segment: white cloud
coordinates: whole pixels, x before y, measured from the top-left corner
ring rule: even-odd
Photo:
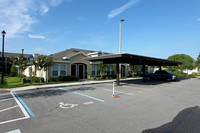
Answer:
[[[127,9],[129,8],[137,2],[141,0],[130,0],[129,2],[119,8],[113,10],[108,14],[108,18],[111,19],[123,12]]]
[[[41,14],[43,15],[49,11],[49,8],[44,4],[42,4],[41,7]]]
[[[63,2],[63,1],[67,1],[69,2],[72,0],[42,0],[42,3],[41,0],[0,0],[0,31],[4,30],[7,32],[6,37],[12,38],[15,37],[19,36],[21,34],[31,30],[31,26],[35,23],[39,22],[36,15],[43,15],[48,12],[51,7],[53,6],[57,6]]]
[[[38,39],[45,39],[45,36],[38,35],[34,35],[30,34],[28,36],[29,38]]]
[[[51,53],[50,52],[50,51],[45,50],[41,48],[37,48],[34,50],[40,53],[47,54]]]

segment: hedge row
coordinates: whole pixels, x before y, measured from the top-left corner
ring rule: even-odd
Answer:
[[[95,75],[97,76],[93,75],[90,75],[89,78],[91,80],[99,80],[108,79],[106,80],[111,79],[115,79],[116,77],[116,75]]]
[[[70,81],[77,81],[80,79],[78,77],[74,76],[61,76],[57,77],[51,77],[49,78],[49,82],[57,82]]]

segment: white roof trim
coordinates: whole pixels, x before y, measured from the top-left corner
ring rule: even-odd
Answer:
[[[85,55],[86,57],[90,57],[88,55],[83,52],[80,51],[80,52],[74,54],[67,57],[63,57],[63,59],[69,59],[74,56],[81,54]]]
[[[99,62],[90,62],[90,64],[95,64],[93,65],[97,64],[97,65],[101,63]]]
[[[62,63],[70,63],[70,61],[66,61],[58,60],[54,60],[53,63],[57,62]]]

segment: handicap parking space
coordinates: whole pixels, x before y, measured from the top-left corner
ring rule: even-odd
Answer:
[[[36,90],[28,91],[24,91],[18,92],[19,96],[26,102],[34,113],[35,113],[36,117],[38,116],[45,115],[50,115],[61,114],[65,112],[69,112],[81,109],[83,107],[87,107],[94,104],[100,104],[105,101],[96,97],[84,94],[84,93],[73,90],[70,88],[50,88],[52,89]],[[77,86],[76,89],[78,89]]]

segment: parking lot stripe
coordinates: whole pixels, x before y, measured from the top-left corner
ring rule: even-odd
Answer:
[[[20,133],[22,132],[18,129],[16,130],[15,130],[7,132],[5,133]]]
[[[11,92],[11,93],[15,97],[16,102],[20,105],[20,108],[22,109],[22,111],[24,113],[25,116],[29,116],[30,117],[28,114],[28,113],[33,117],[35,117],[34,113],[29,109],[29,107],[25,104],[25,102],[18,96],[18,94],[14,91]],[[24,109],[25,106],[26,110]],[[28,113],[26,112],[27,109]],[[23,106],[21,104],[23,104]],[[12,92],[14,92],[12,93]],[[13,93],[15,93],[13,94]],[[15,96],[17,96],[15,97]],[[16,97],[18,97],[16,98]],[[18,100],[20,100],[18,101]],[[21,101],[19,102],[19,101]],[[20,102],[21,102],[21,103]]]
[[[133,94],[120,91],[114,91],[116,92],[125,94],[129,95],[133,95]],[[103,90],[108,91],[112,91],[114,90],[104,89]]]
[[[0,111],[1,112],[14,108],[19,107],[19,105],[18,105],[11,107],[1,110]]]
[[[2,102],[14,99],[15,98],[7,98],[9,99],[0,100],[0,102]]]
[[[28,117],[24,117],[16,119],[8,120],[9,121],[0,122],[0,125],[12,122],[20,120],[22,120],[30,118],[30,116]]]
[[[99,99],[86,95],[79,93],[70,91],[66,89],[61,88],[57,88],[59,89],[70,93],[78,95],[84,97],[91,99],[98,102],[104,102],[104,100]]]

